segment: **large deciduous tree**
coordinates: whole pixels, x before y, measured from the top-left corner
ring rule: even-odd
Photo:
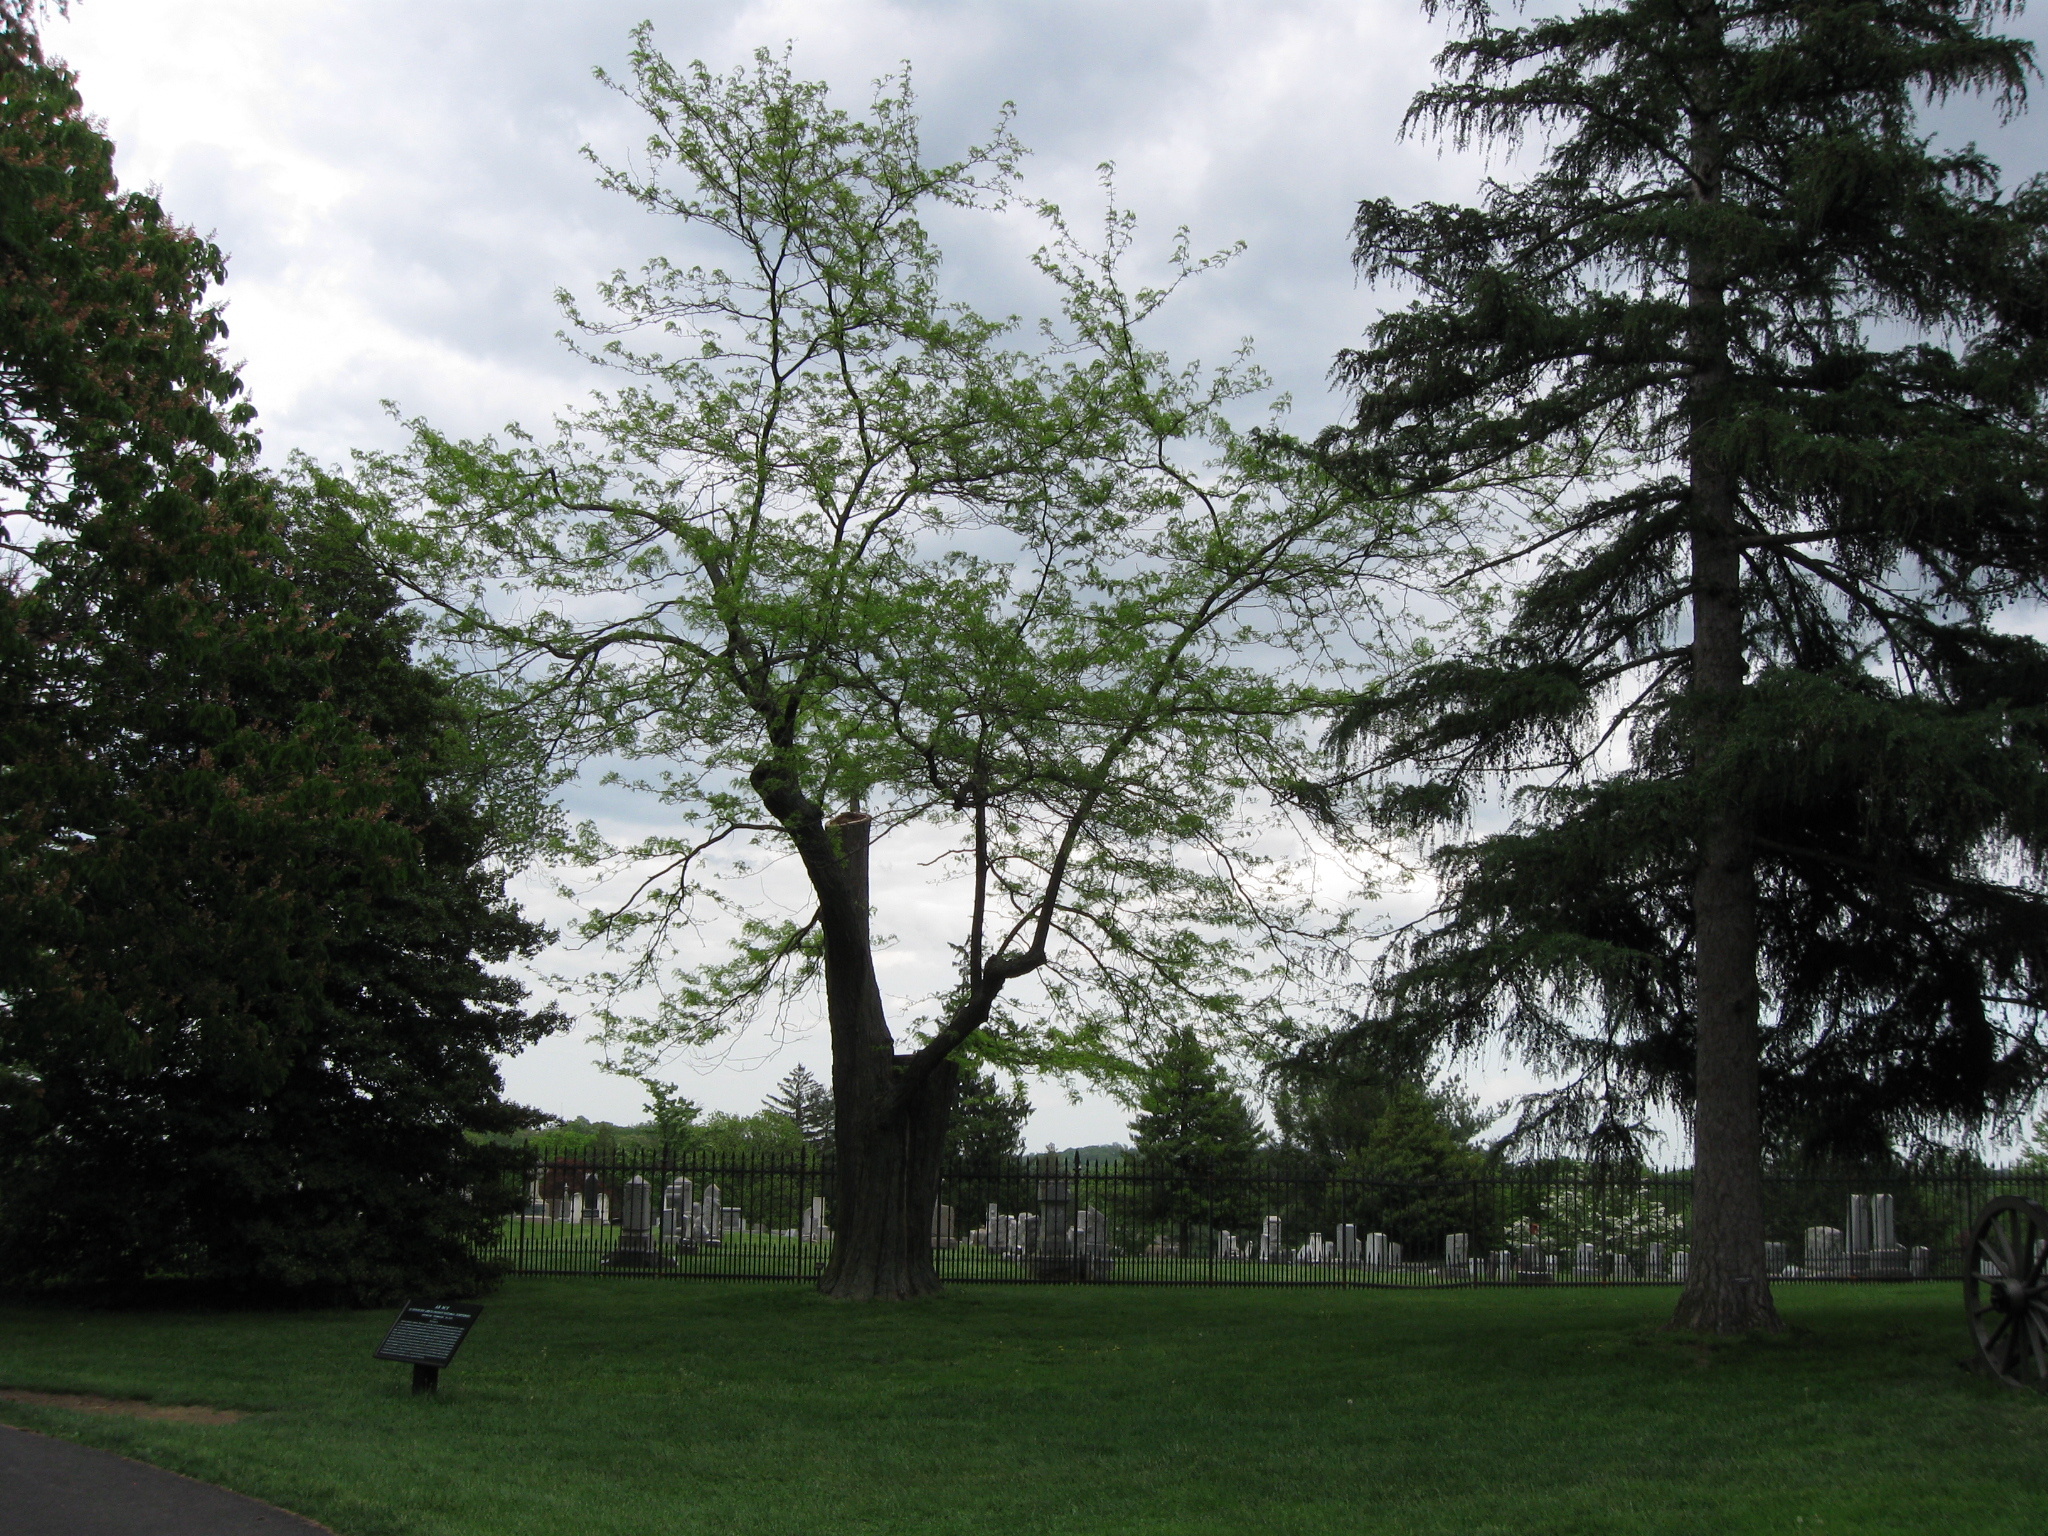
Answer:
[[[2033,69],[2031,46],[1990,30],[2018,7],[1970,0],[1627,0],[1509,27],[1476,2],[1410,119],[1466,141],[1527,139],[1534,168],[1470,206],[1363,204],[1356,223],[1360,270],[1422,289],[1339,363],[1360,404],[1356,422],[1324,445],[1361,482],[1462,492],[1495,536],[1490,569],[1522,581],[1491,635],[1369,692],[1344,727],[1384,779],[1383,813],[1413,826],[1460,826],[1487,783],[1520,786],[1515,825],[1440,852],[1443,904],[1396,954],[1392,1011],[1462,1042],[1503,1033],[1574,1082],[1540,1109],[1551,1125],[1613,1141],[1657,1097],[1691,1115],[1696,1173],[1691,1272],[1675,1320],[1716,1333],[1778,1324],[1762,1266],[1762,1118],[1836,1146],[2015,1113],[2043,1082],[2044,834],[2048,651],[2000,616],[2040,596],[2048,569],[2048,188],[2002,192],[1997,168],[1976,148],[1940,148],[1916,123],[1920,101],[1986,91],[2016,109]]]
[[[495,857],[508,851],[481,760],[452,691],[409,660],[411,627],[352,527],[306,485],[284,493],[250,469],[248,421],[206,291],[221,274],[220,253],[114,182],[111,146],[84,116],[71,76],[43,60],[26,10],[0,5],[0,569],[0,1265],[15,1284],[127,1286],[151,1278],[198,1280],[216,1289],[378,1301],[411,1289],[465,1289],[485,1276],[475,1249],[493,1235],[507,1159],[468,1135],[515,1128],[492,1061],[546,1029],[485,966],[543,940],[504,900]]]
[[[837,1197],[826,1293],[852,1299],[933,1292],[928,1234],[960,1048],[985,1029],[1002,1035],[1009,1061],[1051,1041],[1070,1063],[1132,1053],[1147,1030],[1177,1021],[1219,1026],[1257,1013],[1266,941],[1303,932],[1283,871],[1237,836],[1310,769],[1296,725],[1314,659],[1358,660],[1373,594],[1360,583],[1419,537],[1321,478],[1264,462],[1225,420],[1248,379],[1171,370],[1135,334],[1164,291],[1126,292],[1115,276],[1129,226],[1113,216],[1103,251],[1083,250],[1058,222],[1040,265],[1059,285],[1065,316],[1036,355],[1009,347],[1006,329],[945,298],[923,210],[989,204],[1005,194],[1015,149],[1005,134],[957,163],[927,162],[903,82],[885,81],[866,116],[849,116],[767,54],[729,76],[669,66],[641,32],[627,92],[654,122],[638,170],[606,170],[605,182],[724,250],[654,262],[603,287],[608,316],[574,315],[596,358],[626,377],[550,442],[458,443],[421,428],[413,456],[366,465],[369,488],[395,509],[388,536],[455,642],[495,646],[501,680],[568,750],[660,764],[646,784],[676,829],[631,848],[640,884],[590,925],[636,958],[612,980],[661,993],[651,1017],[620,1007],[609,1035],[621,1066],[638,1073],[819,981],[832,1043]],[[959,979],[902,1050],[885,1011],[869,927],[875,833],[941,827],[939,869],[957,883]],[[749,847],[796,858],[811,909],[787,923],[752,913],[725,959],[670,970],[671,940],[696,905],[719,899],[720,860]],[[1035,1023],[1013,988],[1038,974],[1057,1027]]]

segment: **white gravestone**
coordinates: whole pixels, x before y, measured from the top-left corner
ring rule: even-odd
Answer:
[[[1271,1262],[1285,1256],[1282,1218],[1277,1215],[1269,1215],[1264,1218],[1260,1239],[1259,1256],[1261,1262]]]
[[[693,1181],[679,1176],[667,1185],[664,1192],[661,1226],[661,1236],[668,1241],[692,1241],[696,1235],[692,1225],[694,1194]]]
[[[1849,1207],[1846,1231],[1847,1237],[1847,1253],[1852,1256],[1860,1256],[1869,1254],[1872,1245],[1871,1214],[1869,1197],[1853,1193],[1849,1198]]]
[[[1468,1234],[1462,1233],[1446,1234],[1445,1243],[1445,1264],[1447,1269],[1463,1268],[1466,1264],[1468,1251]]]

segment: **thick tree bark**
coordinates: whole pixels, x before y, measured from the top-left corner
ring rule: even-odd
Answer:
[[[958,1068],[947,1061],[928,1073],[895,1113],[841,1113],[837,1168],[837,1204],[831,1257],[818,1285],[821,1293],[840,1300],[899,1300],[935,1294],[942,1288],[932,1261],[931,1230],[947,1128],[957,1091]],[[894,1072],[885,1083],[890,1098],[895,1094]],[[911,1058],[899,1056],[892,1065],[899,1067]]]
[[[874,971],[868,916],[868,816],[849,812],[822,827],[826,843],[811,868],[825,938],[827,1007],[833,1050],[836,1182],[833,1248],[818,1289],[837,1300],[905,1299],[934,1294],[942,1288],[931,1258],[930,1230],[946,1133],[959,1077],[955,1064],[940,1061],[904,1092],[906,1057],[895,1054]]]
[[[1700,795],[1701,821],[1695,835],[1694,915],[1695,1061],[1694,1172],[1690,1268],[1672,1326],[1718,1334],[1781,1328],[1765,1274],[1759,1100],[1756,891],[1752,818],[1716,768],[1743,694],[1746,662],[1740,586],[1742,549],[1735,480],[1725,462],[1723,419],[1732,372],[1726,328],[1726,272],[1717,253],[1696,248],[1689,261],[1690,342],[1694,357],[1689,432],[1693,641],[1690,674],[1694,775],[1703,791],[1718,780],[1723,788]],[[1720,155],[1712,124],[1695,118],[1693,138],[1694,195],[1703,204],[1720,196]]]

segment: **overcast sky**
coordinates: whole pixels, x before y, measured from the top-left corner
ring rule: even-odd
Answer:
[[[1397,136],[1406,102],[1426,81],[1443,31],[1406,0],[973,0],[654,4],[646,0],[73,0],[71,18],[51,21],[47,45],[78,69],[86,102],[115,138],[123,182],[158,187],[168,208],[228,251],[231,340],[273,454],[302,448],[327,461],[397,441],[381,400],[461,433],[545,421],[593,382],[557,343],[554,295],[675,246],[671,231],[595,185],[581,145],[617,158],[645,135],[631,108],[592,79],[593,65],[623,76],[630,27],[649,18],[665,54],[730,69],[759,47],[792,44],[798,74],[829,81],[841,106],[861,106],[874,76],[911,62],[931,152],[943,156],[983,136],[1005,100],[1029,149],[1025,190],[1088,217],[1101,206],[1095,167],[1115,161],[1120,193],[1160,252],[1181,223],[1204,250],[1246,240],[1247,254],[1197,288],[1167,322],[1176,354],[1218,359],[1249,335],[1308,429],[1332,417],[1324,370],[1378,309],[1351,279],[1347,224],[1360,197],[1455,198],[1469,195],[1483,166]],[[1023,213],[937,222],[958,290],[989,311],[1036,313],[1046,305],[1026,262],[1041,233]],[[638,1089],[595,1070],[587,1042],[561,1037],[507,1066],[513,1096],[556,1113],[639,1119]],[[714,1107],[748,1111],[797,1060],[823,1073],[829,1052],[817,1035],[770,1051],[758,1040],[721,1066],[678,1067],[686,1093]],[[1096,1096],[1074,1105],[1041,1084],[1031,1139],[1069,1144],[1123,1138],[1122,1112]],[[2042,169],[2048,117],[2004,128],[1975,111],[1952,121],[2013,170]],[[880,924],[900,934],[905,989],[944,970],[943,935],[892,917],[879,873]],[[557,922],[564,911],[533,885],[535,910]],[[1494,1073],[1495,1092],[1516,1087],[1518,1075]],[[2044,11],[2021,28],[2042,37]]]

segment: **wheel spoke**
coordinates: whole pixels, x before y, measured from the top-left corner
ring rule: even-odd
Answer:
[[[2024,1324],[2015,1316],[2015,1325],[2007,1335],[2004,1353],[2004,1364],[2000,1374],[2013,1378],[2018,1378],[2020,1366],[2026,1352],[2028,1342]]]
[[[2009,1218],[2015,1213],[2000,1212],[1986,1233],[1983,1245],[2000,1275],[2011,1278],[2016,1272],[2016,1257],[2012,1249]]]
[[[2000,1338],[2011,1326],[2014,1318],[2010,1312],[2002,1313],[1998,1326],[1980,1337],[1980,1347],[1989,1355]]]
[[[2048,1381],[2048,1310],[2037,1304],[2028,1306],[2025,1316],[2027,1337],[2032,1347],[2034,1373],[2037,1380]]]

